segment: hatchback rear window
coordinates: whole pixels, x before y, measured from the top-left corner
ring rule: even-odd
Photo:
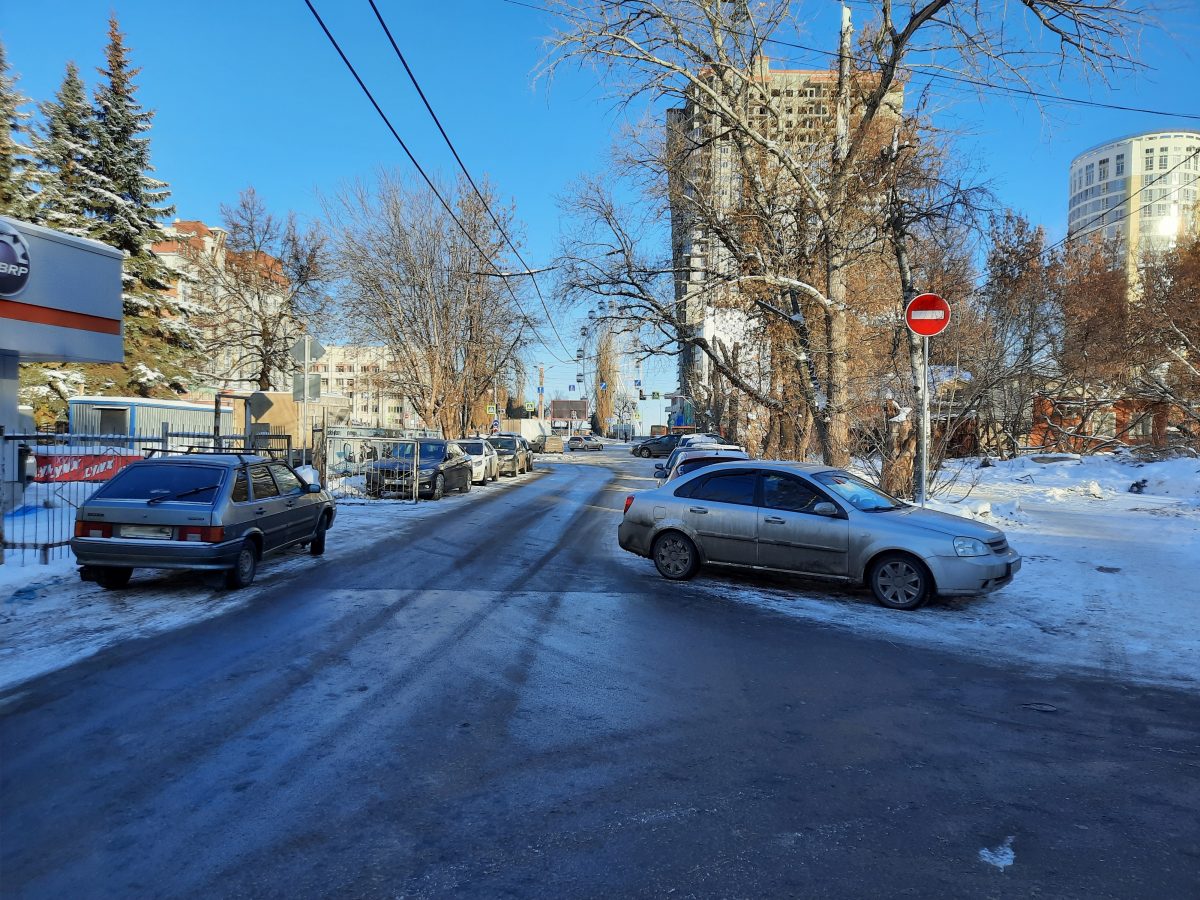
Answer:
[[[154,500],[168,501],[177,498],[180,502],[201,503],[212,503],[224,479],[225,470],[211,466],[160,464],[134,464],[125,468],[93,495],[97,499]]]

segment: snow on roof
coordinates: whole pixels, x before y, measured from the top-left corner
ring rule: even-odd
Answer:
[[[214,407],[209,403],[198,403],[188,401],[138,397],[92,395],[69,398],[69,403],[101,403],[140,406],[164,407],[185,410],[196,410],[208,412],[212,412]],[[222,406],[222,412],[232,412],[232,407]]]

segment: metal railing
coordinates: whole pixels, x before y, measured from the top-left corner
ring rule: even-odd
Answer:
[[[322,483],[337,500],[400,500],[416,502],[419,490],[419,441],[413,439],[370,437],[331,436],[326,438],[317,461]]]

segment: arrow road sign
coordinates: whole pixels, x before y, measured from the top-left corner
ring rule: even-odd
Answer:
[[[908,327],[915,334],[926,337],[934,336],[942,332],[949,324],[951,312],[949,304],[940,296],[930,293],[925,293],[914,298],[907,306],[905,312],[905,320]]]

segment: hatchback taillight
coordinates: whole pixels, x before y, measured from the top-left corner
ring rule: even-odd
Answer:
[[[224,532],[223,527],[215,526],[179,526],[177,530],[177,539],[182,541],[216,543],[222,542],[224,538]]]
[[[75,536],[85,538],[112,538],[112,523],[92,522],[84,520],[76,520],[75,525]]]
[[[634,495],[628,495],[625,501],[624,507],[623,514],[627,513],[632,504],[634,500]]]

